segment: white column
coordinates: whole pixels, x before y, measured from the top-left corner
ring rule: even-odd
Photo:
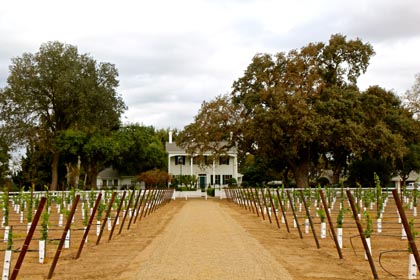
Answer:
[[[216,173],[215,160],[214,158],[213,161],[212,169],[213,181],[213,188],[215,188],[215,179],[216,179],[215,177]]]
[[[190,161],[190,174],[192,177],[193,173],[193,156],[192,154]]]
[[[233,177],[236,181],[238,184],[238,180],[237,176],[238,172],[237,161],[237,157],[235,154],[233,157]]]
[[[172,173],[171,172],[171,157],[172,156],[168,155],[168,174]]]

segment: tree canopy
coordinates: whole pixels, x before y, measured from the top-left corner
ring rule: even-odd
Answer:
[[[37,144],[39,149],[52,155],[51,170],[51,184],[50,189],[54,190],[57,186],[58,178],[57,170],[60,153],[55,144],[60,133],[68,129],[80,130],[89,133],[117,129],[120,124],[120,116],[125,109],[125,105],[121,97],[116,90],[118,86],[118,72],[114,65],[107,63],[98,63],[87,54],[79,54],[76,47],[58,42],[49,42],[42,45],[37,53],[25,53],[20,57],[13,58],[6,86],[1,92],[0,99],[0,116],[9,137],[8,143],[25,144],[32,142]]]
[[[332,169],[334,173],[333,183],[338,183],[340,177],[352,161],[367,158],[376,158],[392,164],[407,152],[407,138],[413,133],[418,133],[410,113],[402,105],[400,100],[394,93],[377,86],[371,87],[362,93],[357,86],[357,78],[365,72],[374,53],[372,46],[358,39],[350,40],[341,34],[332,35],[328,43],[310,43],[300,49],[292,50],[287,53],[281,52],[274,55],[266,54],[255,55],[243,75],[233,83],[233,90],[230,95],[218,96],[214,101],[204,102],[194,121],[180,133],[179,144],[194,150],[207,148],[212,141],[228,140],[229,145],[237,145],[243,156],[243,162],[250,153],[267,168],[272,166],[279,171],[284,170],[286,178],[289,169],[293,174],[297,187],[307,187],[317,168]]]

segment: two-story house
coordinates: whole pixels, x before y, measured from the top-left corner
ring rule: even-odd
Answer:
[[[219,156],[215,156],[210,152],[199,155],[189,154],[175,143],[172,140],[172,134],[170,133],[169,138],[169,142],[166,142],[166,151],[168,154],[168,173],[174,176],[183,175],[195,175],[197,178],[197,186],[200,188],[205,188],[210,186],[215,188],[224,187],[228,185],[232,178],[240,185],[243,175],[238,173],[237,151],[236,147],[232,147],[225,155]]]

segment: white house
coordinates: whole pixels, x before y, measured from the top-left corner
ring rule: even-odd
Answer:
[[[97,177],[97,186],[99,189],[108,188],[114,188],[129,187],[137,185],[139,185],[139,182],[137,182],[136,176],[123,176],[119,174],[119,172],[111,167],[109,167],[99,172],[99,173]]]
[[[166,142],[166,151],[168,154],[168,173],[174,176],[181,175],[195,175],[197,178],[197,187],[204,188],[211,186],[217,188],[227,186],[231,179],[234,178],[239,185],[242,180],[242,174],[238,173],[237,151],[236,147],[232,147],[224,156],[215,157],[210,153],[205,153],[200,157],[197,155],[193,155],[189,154],[184,150],[172,142],[172,134],[170,133],[169,138],[169,142]]]

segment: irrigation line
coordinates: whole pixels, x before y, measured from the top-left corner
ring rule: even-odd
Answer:
[[[389,274],[394,277],[396,278],[399,277],[393,274],[389,271],[386,269],[385,268],[382,264],[381,259],[383,254],[389,253],[406,252],[406,250],[390,250],[388,251],[384,251],[380,252],[379,257],[379,263],[382,269]]]

